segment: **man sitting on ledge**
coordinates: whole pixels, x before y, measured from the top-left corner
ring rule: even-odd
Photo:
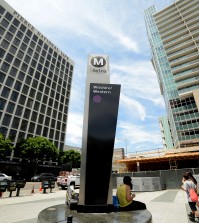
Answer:
[[[122,184],[118,186],[116,195],[118,199],[120,207],[119,210],[122,211],[129,211],[138,210],[142,210],[146,209],[146,205],[144,203],[137,201],[134,200],[135,196],[135,194],[131,193],[132,187],[133,189],[132,180],[130,176],[124,176],[123,180],[123,184]]]

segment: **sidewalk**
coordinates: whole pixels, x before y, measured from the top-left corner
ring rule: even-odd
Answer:
[[[44,209],[55,205],[64,204],[65,200],[66,190],[61,190],[57,189],[50,194],[48,190],[46,194],[40,193],[30,194],[30,192],[26,193],[25,192],[18,197],[4,197],[0,198],[0,223],[37,223],[37,217],[40,212]],[[184,191],[180,190],[162,190],[164,191],[148,192],[137,192],[135,200],[138,200],[146,203],[148,211],[150,211],[152,215],[152,223],[189,223],[187,215],[190,210],[187,201],[186,195]],[[115,194],[116,190],[113,190],[113,194]]]

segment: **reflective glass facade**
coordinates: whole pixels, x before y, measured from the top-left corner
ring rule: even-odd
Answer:
[[[149,40],[151,48],[153,66],[157,74],[161,91],[164,97],[168,117],[171,129],[174,146],[174,148],[181,148],[186,147],[199,146],[199,66],[199,0],[180,0],[158,12],[154,5],[145,10],[145,21]]]
[[[53,142],[60,150],[63,150],[64,144],[70,94],[73,72],[74,62],[46,38],[3,0],[0,0],[0,131],[6,138],[10,138],[14,145],[22,139],[29,137],[42,136],[47,138]]]

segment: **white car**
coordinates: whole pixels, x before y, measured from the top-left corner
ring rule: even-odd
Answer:
[[[9,176],[3,173],[0,173],[0,181],[11,181],[12,180],[12,176]]]
[[[74,185],[74,187],[79,186],[80,186],[80,174],[76,175],[69,175],[67,179],[67,186],[72,185]]]

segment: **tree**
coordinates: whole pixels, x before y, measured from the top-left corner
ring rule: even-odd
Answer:
[[[8,156],[11,155],[11,151],[13,150],[13,145],[11,144],[11,140],[9,139],[5,139],[5,138],[1,133],[0,136],[0,159],[5,159],[7,155]]]
[[[78,151],[72,150],[66,150],[68,151],[63,151],[62,155],[60,159],[62,164],[64,165],[67,164],[71,164],[72,167],[79,168],[80,166],[81,159],[81,155]]]
[[[29,138],[25,140],[18,144],[17,149],[17,153],[18,153],[24,158],[30,159],[31,161],[42,160],[45,158],[46,160],[50,160],[50,159],[54,160],[57,158],[58,154],[58,150],[52,142],[51,142],[47,139],[43,137],[35,137],[33,138]],[[19,152],[20,150],[20,154]]]

